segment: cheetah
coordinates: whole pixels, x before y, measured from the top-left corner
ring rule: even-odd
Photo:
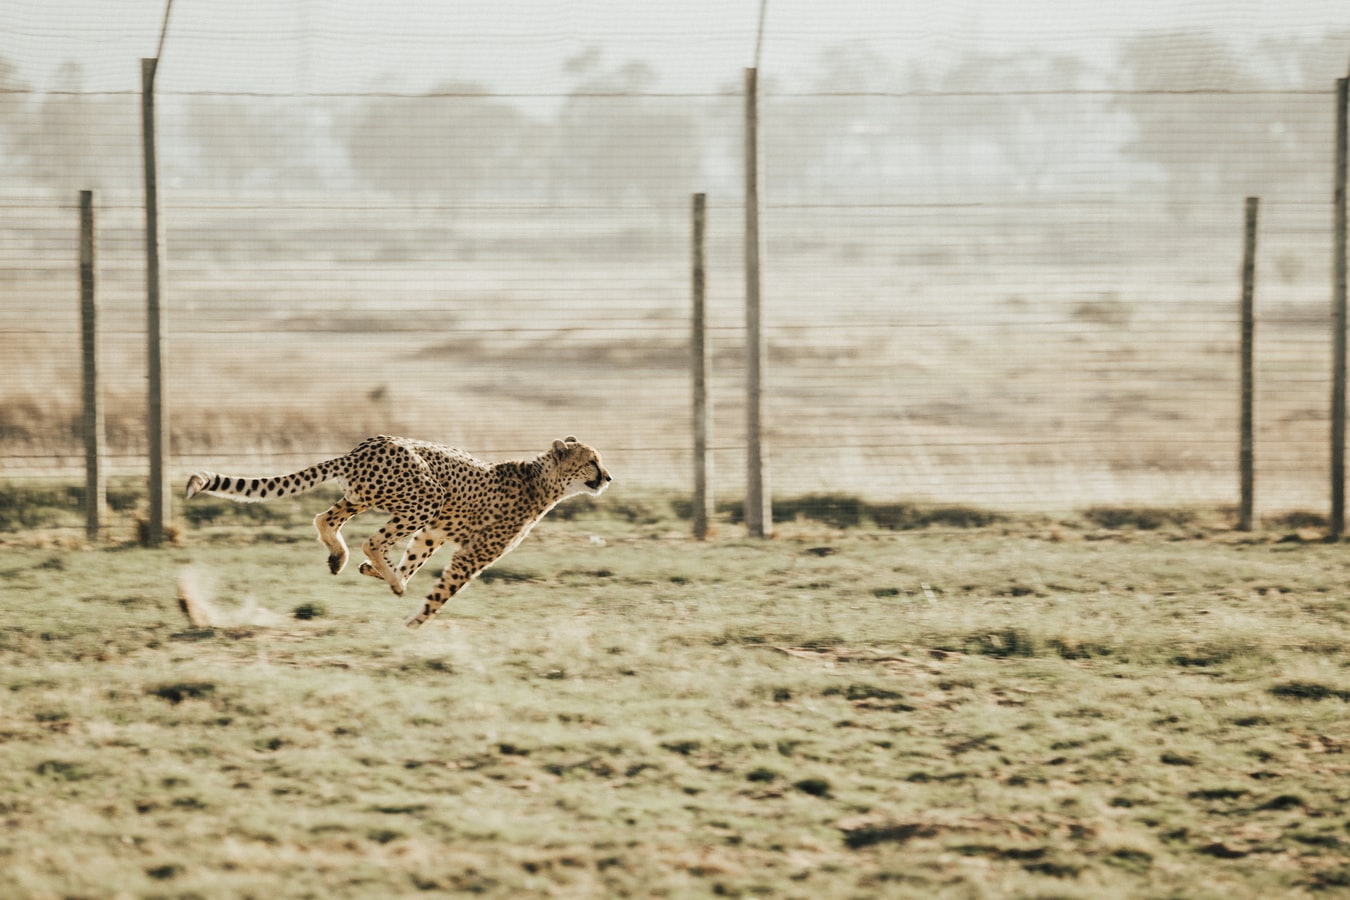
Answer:
[[[612,480],[597,451],[570,435],[533,459],[489,463],[445,445],[379,434],[360,443],[351,452],[288,475],[260,478],[230,476],[204,471],[192,475],[186,484],[187,499],[204,492],[248,503],[299,494],[336,478],[344,496],[314,519],[319,539],[329,551],[328,567],[335,576],[344,570],[349,551],[340,529],[351,517],[373,508],[391,515],[387,523],[366,541],[360,573],[384,580],[396,596],[402,596],[410,579],[444,543],[453,543],[454,553],[435,587],[404,625],[419,628],[474,577],[518,545],[530,531],[561,499],[581,493],[601,494]],[[410,540],[397,568],[387,556],[389,548],[405,538]]]

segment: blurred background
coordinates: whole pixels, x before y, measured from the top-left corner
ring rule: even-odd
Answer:
[[[79,191],[94,190],[109,473],[146,472],[146,309],[140,59],[161,54],[155,85],[173,482],[199,466],[239,474],[273,474],[340,453],[371,432],[396,433],[456,445],[485,458],[532,455],[567,433],[600,447],[619,487],[689,489],[692,477],[690,376],[691,194],[706,191],[714,492],[732,497],[745,488],[743,74],[759,52],[767,475],[774,496],[826,492],[1048,510],[1102,503],[1237,503],[1239,343],[1244,198],[1261,197],[1255,295],[1257,510],[1326,509],[1329,488],[1335,82],[1350,69],[1350,5],[1342,2],[958,2],[922,5],[768,0],[760,42],[760,3],[484,2],[177,1],[166,24],[164,3],[11,0],[0,14],[0,479],[80,475],[83,463],[80,387]]]

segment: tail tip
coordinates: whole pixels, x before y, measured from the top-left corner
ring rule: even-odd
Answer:
[[[204,488],[206,483],[205,473],[196,473],[189,477],[186,487],[185,494],[185,499],[190,499]]]

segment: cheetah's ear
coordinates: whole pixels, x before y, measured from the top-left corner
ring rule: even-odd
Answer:
[[[569,435],[563,439],[564,443],[571,444],[577,443],[578,439],[573,435]]]
[[[566,443],[562,440],[554,440],[552,444],[552,449],[556,452],[561,452],[566,450]]]
[[[565,451],[569,446],[577,443],[577,438],[570,435],[561,440],[555,440],[552,445],[554,451]]]

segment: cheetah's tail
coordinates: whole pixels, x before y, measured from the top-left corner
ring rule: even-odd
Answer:
[[[325,461],[288,475],[260,478],[252,478],[223,475],[207,471],[195,473],[188,479],[185,496],[189,499],[200,492],[225,497],[242,502],[257,502],[302,493],[339,475],[339,458]]]

